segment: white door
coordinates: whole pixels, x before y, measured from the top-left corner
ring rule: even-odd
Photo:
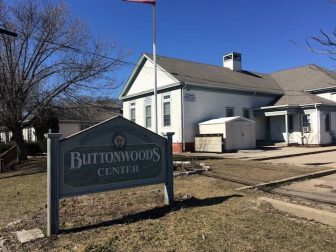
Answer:
[[[232,125],[232,149],[235,150],[243,148],[244,144],[244,140],[243,135],[244,126],[242,122],[233,122]]]
[[[248,122],[244,122],[242,123],[243,125],[243,133],[242,131],[243,144],[242,148],[247,149],[251,148],[250,147],[250,124]]]

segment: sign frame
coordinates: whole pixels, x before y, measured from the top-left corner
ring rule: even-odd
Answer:
[[[79,132],[66,138],[60,139],[62,135],[59,133],[51,133],[45,134],[47,141],[47,190],[48,194],[47,205],[47,232],[48,236],[59,234],[59,199],[64,198],[108,191],[164,183],[164,201],[166,205],[170,205],[174,203],[173,175],[172,140],[173,132],[167,132],[164,137],[154,133],[120,116],[117,116]],[[142,171],[151,168],[160,171],[157,177],[146,177],[138,179],[134,178],[133,180],[114,182],[108,182],[101,184],[88,185],[76,187],[70,186],[65,183],[65,176],[69,176],[68,165],[64,164],[70,150],[78,150],[78,148],[97,149],[111,148],[111,153],[116,152],[123,152],[119,149],[113,149],[112,144],[115,133],[128,136],[131,144],[128,144],[128,140],[125,136],[124,143],[120,137],[119,142],[124,144],[126,148],[132,149],[136,146],[140,148],[142,146],[156,146],[160,153],[160,165],[151,167],[147,165],[143,167]],[[108,139],[112,136],[113,140],[110,145],[107,144]],[[96,144],[100,141],[104,143],[100,146]],[[72,174],[77,171],[71,171]],[[91,172],[89,168],[87,172]]]

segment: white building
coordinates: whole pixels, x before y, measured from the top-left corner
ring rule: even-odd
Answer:
[[[58,132],[62,134],[62,139],[78,132],[110,118],[117,115],[120,115],[121,109],[119,105],[112,104],[108,104],[101,107],[82,107],[82,114],[78,108],[60,108],[54,109],[55,115],[57,117],[58,125]],[[23,137],[25,141],[30,142],[34,142],[38,140],[35,134],[35,127],[27,127],[23,129]],[[5,126],[0,124],[0,143],[9,143],[13,135]]]
[[[198,124],[207,120],[224,117],[243,116],[256,122],[256,136],[257,140],[284,142],[291,144],[325,145],[333,143],[336,130],[336,74],[316,65],[308,65],[269,74],[263,74],[241,70],[241,53],[231,53],[223,57],[223,66],[217,66],[164,57],[157,57],[158,69],[158,132],[175,131],[173,140],[174,144],[173,148],[176,153],[185,150],[194,150],[194,138],[198,131]],[[153,84],[154,67],[151,54],[143,54],[121,93],[120,98],[123,102],[123,109],[124,117],[152,130],[154,129],[153,115],[154,111]]]

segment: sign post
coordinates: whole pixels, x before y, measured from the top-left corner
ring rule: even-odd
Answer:
[[[157,184],[164,184],[164,201],[166,205],[171,205],[174,200],[172,151],[172,132],[166,133],[167,139],[120,116],[116,116],[108,120],[70,136],[62,139],[60,133],[46,133],[48,155],[47,159],[48,177],[48,217],[47,232],[49,236],[59,234],[59,199],[107,191]]]
[[[47,137],[47,154],[48,152],[47,161],[47,195],[48,193],[47,200],[47,230],[48,236],[54,235],[58,234],[59,228],[59,168],[59,139],[62,135],[59,133],[49,133],[44,135]]]
[[[167,171],[165,185],[165,200],[164,200],[166,205],[170,205],[173,203],[174,199],[174,195],[173,178],[173,169],[172,150],[172,136],[175,134],[172,132],[168,132],[164,135],[166,135],[168,141],[167,142]]]

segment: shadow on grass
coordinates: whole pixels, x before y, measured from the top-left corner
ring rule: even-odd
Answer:
[[[317,166],[321,165],[325,165],[335,163],[333,162],[319,162],[321,163],[316,162],[318,163],[306,163],[303,165],[313,165]]]
[[[184,208],[188,208],[210,206],[220,204],[226,201],[231,198],[238,197],[242,197],[242,195],[236,194],[232,195],[202,199],[198,199],[193,197],[189,199],[179,201],[175,201],[172,206],[164,206],[151,209],[141,212],[125,216],[121,218],[90,225],[61,230],[60,233],[66,234],[69,233],[73,233],[80,232],[88,230],[93,229],[110,226],[118,224],[133,223],[137,222],[141,220],[150,219],[158,219],[164,216],[169,213],[178,211]]]

